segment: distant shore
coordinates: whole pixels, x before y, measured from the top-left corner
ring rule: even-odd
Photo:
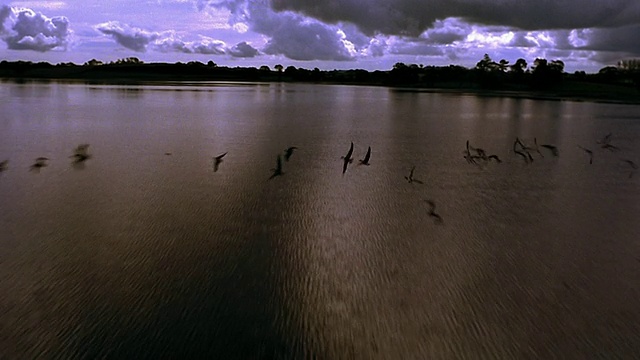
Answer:
[[[579,74],[553,73],[541,75],[529,72],[518,73],[490,72],[451,66],[418,68],[400,65],[389,71],[343,70],[322,71],[316,68],[312,70],[290,67],[273,70],[266,67],[256,68],[232,68],[200,63],[176,64],[154,63],[150,64],[130,63],[87,65],[11,62],[1,61],[0,66],[0,77],[1,81],[21,82],[44,81],[79,82],[98,84],[157,84],[171,82],[205,83],[209,82],[297,83],[374,86],[383,86],[402,91],[466,94],[481,96],[520,98],[546,100],[601,102],[640,105],[640,75],[636,72],[601,72],[597,74]]]

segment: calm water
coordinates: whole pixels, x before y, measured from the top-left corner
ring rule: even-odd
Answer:
[[[639,106],[530,100],[424,93],[381,88],[287,84],[231,84],[140,86],[99,86],[79,84],[1,84],[0,89],[0,160],[10,159],[0,180],[0,358],[121,359],[199,358],[242,359],[320,359],[635,358],[640,350],[640,171],[634,176],[624,158],[640,163],[640,110]],[[555,144],[561,153],[558,159],[545,152],[528,165],[511,150],[516,136],[528,144]],[[504,161],[481,166],[469,164],[462,158],[466,140]],[[284,165],[285,174],[267,182],[278,155],[288,146],[300,147]],[[82,166],[71,167],[72,149],[80,143],[90,143],[91,158]],[[341,159],[353,140],[355,160],[343,177]],[[49,166],[36,173],[28,168],[39,155],[50,158]],[[603,150],[595,143],[609,133],[619,152]],[[433,199],[444,222],[435,222],[424,199]],[[370,166],[355,166],[369,145],[373,148]],[[227,151],[227,155],[214,174],[211,157]],[[594,161],[590,166],[588,156],[577,144],[594,150]],[[415,164],[416,184],[404,180]]]

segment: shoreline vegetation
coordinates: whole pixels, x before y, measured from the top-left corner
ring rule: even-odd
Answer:
[[[80,65],[69,63],[51,64],[44,62],[35,63],[26,61],[0,62],[0,80],[17,82],[40,81],[79,81],[96,84],[152,84],[162,82],[209,82],[213,81],[234,82],[296,82],[328,84],[385,86],[404,91],[414,91],[475,94],[481,96],[496,96],[553,100],[589,101],[634,104],[640,104],[640,59],[621,61],[617,67],[611,66],[600,69],[598,73],[588,74],[583,71],[564,73],[564,63],[560,60],[536,59],[529,68],[524,59],[519,59],[512,65],[507,60],[493,61],[487,54],[473,68],[452,65],[439,67],[397,63],[388,71],[369,71],[360,69],[346,70],[314,70],[278,65],[272,67],[229,67],[219,66],[211,61],[205,64],[200,62],[178,63],[144,63],[136,58],[127,58],[106,64],[94,59]]]

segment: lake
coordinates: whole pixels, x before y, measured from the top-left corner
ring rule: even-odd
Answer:
[[[96,85],[77,83],[0,83],[0,88],[0,161],[9,160],[0,179],[0,358],[118,359],[207,358],[236,359],[399,359],[632,358],[640,353],[640,175],[627,160],[640,164],[640,105],[537,100],[423,92],[408,89],[279,83],[171,83],[140,85]],[[503,161],[465,160],[466,141]],[[298,148],[282,167],[284,174],[269,180],[278,155],[291,145]],[[72,165],[73,148],[89,143],[89,160]],[[513,151],[516,137],[528,148],[532,162]],[[353,141],[353,161],[342,174],[343,159]],[[36,157],[48,157],[47,167],[30,169]],[[535,142],[558,147],[558,158],[541,145],[535,152]],[[371,145],[370,166],[357,165]],[[227,152],[215,172],[212,157]],[[406,181],[414,165],[413,182]]]

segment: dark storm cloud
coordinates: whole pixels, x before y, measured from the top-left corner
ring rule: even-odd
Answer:
[[[254,48],[246,42],[241,42],[232,47],[227,50],[228,54],[234,57],[249,58],[254,57],[258,54],[258,50]]]
[[[58,48],[65,47],[70,34],[68,18],[61,16],[49,18],[42,14],[29,9],[22,8],[17,9],[4,5],[0,9],[0,36],[9,49],[20,50],[33,50],[43,52]]]
[[[300,15],[292,12],[274,12],[266,1],[242,0],[198,0],[196,4],[199,9],[205,9],[209,7],[216,9],[226,9],[231,11],[231,23],[244,23],[254,32],[267,36],[269,39],[263,50],[266,54],[282,55],[295,60],[328,60],[341,61],[354,59],[346,41],[346,35],[335,26],[326,24]]]
[[[581,36],[586,40],[586,44],[579,48],[591,50],[617,51],[640,55],[640,25],[633,25],[611,29],[597,29],[585,30]]]
[[[481,24],[497,24],[527,30],[588,28],[593,27],[615,27],[640,23],[640,2],[636,0],[456,0],[330,0],[323,1],[311,0],[272,0],[272,7],[277,10],[292,10],[329,23],[348,22],[355,24],[364,32],[368,34],[378,33],[417,36],[432,25],[437,19],[461,18],[469,22]]]
[[[117,43],[126,48],[139,52],[144,52],[148,49],[166,53],[176,52],[181,53],[191,53],[217,55],[222,55],[226,53],[226,44],[222,41],[201,36],[200,41],[184,41],[173,31],[157,32],[153,32],[113,21],[97,25],[95,28],[102,33],[114,39]]]

